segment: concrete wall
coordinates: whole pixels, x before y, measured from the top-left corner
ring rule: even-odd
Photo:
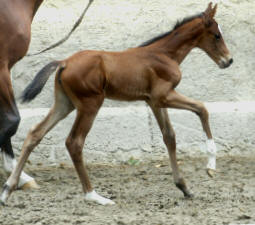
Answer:
[[[255,65],[254,61],[255,57],[255,5],[253,0],[224,0],[219,2],[216,18],[222,29],[225,41],[234,59],[234,63],[230,68],[222,70],[204,53],[197,49],[190,53],[181,66],[183,78],[177,89],[183,94],[202,101],[211,102],[211,122],[218,146],[225,153],[245,152],[253,149],[255,139],[254,132],[254,106],[252,102],[237,106],[238,110],[227,109],[235,102],[253,101],[255,97],[255,81],[254,77]],[[55,49],[38,56],[26,57],[16,65],[12,72],[15,92],[18,96],[39,69],[52,60],[65,58],[77,51],[85,49],[100,49],[117,51],[136,46],[149,39],[163,32],[171,30],[176,21],[205,10],[209,1],[193,0],[176,0],[172,1],[162,0],[129,0],[125,1],[107,0],[95,0],[82,24],[66,43]],[[114,157],[117,161],[122,157],[126,158],[134,154],[140,154],[139,157],[148,156],[167,156],[158,130],[150,112],[142,102],[131,103],[115,102],[107,100],[89,136],[87,147],[89,154],[97,153],[94,159],[98,159],[98,155],[102,154],[104,159]],[[59,40],[69,31],[84,7],[84,0],[47,0],[40,8],[35,18],[32,28],[32,39],[29,52],[36,52]],[[205,139],[199,122],[195,115],[189,113],[170,111],[177,133],[178,148],[182,153],[197,149]],[[57,158],[63,156],[64,140],[71,126],[74,115],[69,118],[53,130],[43,141],[34,155],[38,160],[50,157],[52,148],[56,150]],[[53,75],[42,93],[33,102],[23,105],[19,104],[19,109],[49,108],[53,101]],[[13,140],[17,153],[21,146],[29,127],[43,118],[37,114],[28,117],[25,112],[20,128]],[[222,106],[227,107],[225,111],[217,112]],[[220,106],[214,102],[228,102]]]

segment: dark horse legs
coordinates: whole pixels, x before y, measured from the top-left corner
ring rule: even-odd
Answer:
[[[16,160],[15,160],[11,142],[11,137],[16,133],[20,121],[20,117],[15,101],[11,84],[10,75],[8,69],[0,69],[0,74],[2,81],[0,84],[0,146],[2,153],[3,162],[3,166],[6,172],[10,173],[15,168],[16,164]],[[33,178],[29,176],[23,172],[19,182],[18,186],[21,187],[28,182],[33,181]]]
[[[15,104],[14,102],[13,105],[13,106],[8,109],[4,109],[0,108],[0,148],[11,156],[14,157],[14,156],[10,142],[10,138],[16,133],[20,120],[20,118],[19,113]],[[3,107],[7,108],[6,106]]]
[[[11,144],[11,137],[16,133],[20,120],[20,118],[18,110],[15,102],[13,93],[11,85],[10,74],[7,68],[4,68],[0,69],[0,76],[2,81],[0,83],[0,147],[4,153],[8,155],[9,157],[14,158],[14,155]]]

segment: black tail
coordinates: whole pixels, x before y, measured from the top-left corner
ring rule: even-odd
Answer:
[[[21,100],[24,104],[24,102],[28,102],[34,99],[41,91],[45,85],[50,76],[56,69],[60,64],[60,61],[53,61],[42,68],[36,75],[32,81],[25,89],[22,93],[21,98]]]

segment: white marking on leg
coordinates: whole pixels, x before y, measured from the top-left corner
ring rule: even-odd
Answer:
[[[16,163],[15,159],[9,156],[9,155],[2,151],[3,165],[4,168],[6,172],[11,173],[14,168],[15,168],[16,164]]]
[[[17,163],[15,159],[15,158],[10,157],[9,155],[4,152],[2,152],[3,162],[4,170],[5,168],[6,172],[11,173],[15,167],[16,167]],[[18,185],[18,187],[22,187],[24,184],[33,180],[35,179],[31,177],[24,172],[22,170],[22,173],[21,173]]]
[[[215,143],[213,139],[208,139],[206,143],[207,145],[207,149],[208,161],[207,168],[210,169],[216,170],[216,157],[217,149]]]
[[[107,205],[107,204],[111,205],[115,204],[115,202],[107,198],[103,197],[98,194],[93,190],[92,192],[89,192],[85,194],[85,200],[97,202],[96,203],[103,205]]]
[[[25,184],[29,182],[34,180],[35,179],[24,172],[22,170],[22,173],[21,173],[18,185],[18,187],[21,187]]]

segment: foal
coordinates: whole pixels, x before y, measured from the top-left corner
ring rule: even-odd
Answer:
[[[36,126],[31,129],[24,143],[19,163],[5,184],[0,200],[5,203],[8,197],[17,184],[20,173],[29,155],[47,133],[62,119],[75,109],[77,110],[76,120],[66,141],[66,145],[82,184],[86,200],[95,201],[100,204],[115,204],[112,200],[102,197],[93,190],[85,167],[83,162],[82,151],[86,137],[105,98],[128,101],[141,100],[146,101],[151,108],[156,118],[162,133],[170,158],[175,184],[187,198],[192,196],[179,172],[176,156],[176,147],[175,134],[168,117],[167,108],[174,108],[190,110],[198,115],[202,123],[203,129],[206,134],[209,154],[208,169],[215,169],[216,148],[211,133],[208,120],[208,112],[202,103],[188,98],[176,92],[175,88],[181,80],[180,64],[186,56],[195,46],[203,50],[222,68],[228,67],[233,61],[225,44],[219,27],[214,18],[216,12],[217,4],[212,8],[211,2],[203,13],[185,19],[176,25],[173,30],[149,41],[138,47],[121,52],[87,51],[82,51],[77,53],[65,60],[52,62],[44,67],[36,76],[32,82],[23,93],[23,101],[30,101],[40,92],[50,75],[57,68],[55,79],[55,103],[46,118]]]

